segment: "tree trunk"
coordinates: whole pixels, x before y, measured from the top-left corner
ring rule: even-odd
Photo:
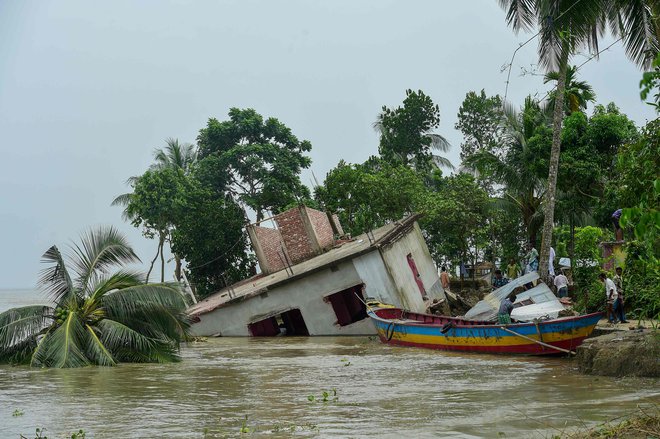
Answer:
[[[174,254],[175,262],[175,277],[177,281],[181,281],[182,276],[181,271],[182,267],[181,266],[181,259],[178,255]]]
[[[147,273],[145,283],[149,283],[149,278],[154,266],[155,262],[159,255],[160,251],[160,244],[159,244],[156,255],[154,257],[151,262],[150,267]]]
[[[571,272],[573,272],[573,268],[575,263],[575,224],[574,217],[571,213],[570,220],[570,238],[569,255],[571,266]]]
[[[549,272],[548,274],[550,249],[552,242],[553,231],[556,187],[560,150],[561,130],[564,111],[563,112],[566,73],[568,61],[569,47],[568,43],[564,41],[562,49],[558,82],[557,87],[553,120],[553,135],[548,179],[545,203],[544,219],[539,266],[539,276],[550,286]]]
[[[161,269],[161,283],[164,283],[164,271],[165,267],[164,254],[164,250],[165,234],[161,233],[159,238],[160,242],[159,246],[160,248]]]

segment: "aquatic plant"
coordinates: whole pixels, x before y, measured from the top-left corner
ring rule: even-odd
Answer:
[[[16,409],[12,414],[13,417],[19,417],[23,415],[24,413],[24,411],[20,409]]]
[[[337,392],[334,387],[331,391],[323,390],[321,394],[318,398],[314,395],[308,395],[307,399],[311,402],[320,401],[325,403],[330,402],[334,402],[338,401],[339,397],[337,396]]]
[[[173,283],[145,284],[143,274],[121,268],[113,274],[110,269],[140,261],[123,235],[111,227],[93,230],[82,235],[80,245],[74,245],[66,258],[55,245],[47,250],[41,261],[49,265],[41,273],[39,284],[53,305],[39,305],[14,308],[0,314],[0,363],[27,364],[40,367],[77,367],[90,365],[113,366],[120,362],[177,362],[179,345],[187,336],[189,320],[185,313],[186,304],[178,285]]]

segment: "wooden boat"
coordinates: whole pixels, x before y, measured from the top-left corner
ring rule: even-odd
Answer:
[[[572,353],[593,330],[603,313],[595,313],[574,317],[568,317],[529,323],[517,323],[506,325],[483,321],[473,321],[457,318],[416,313],[396,308],[368,308],[368,314],[374,323],[381,341],[387,344],[446,350],[475,352],[538,355],[546,355]]]

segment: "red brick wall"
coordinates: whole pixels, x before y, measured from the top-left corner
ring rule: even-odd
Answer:
[[[259,260],[262,272],[271,273],[284,269],[285,266],[283,262],[285,259],[282,248],[283,241],[279,230],[270,228],[255,226],[254,229],[256,233],[258,241],[265,257],[265,261]]]
[[[332,228],[326,213],[314,209],[306,208],[306,211],[311,223],[318,242],[321,248],[326,249],[330,248],[334,243],[334,236]]]
[[[301,211],[297,208],[293,208],[274,217],[292,263],[295,264],[303,261],[315,255],[312,245],[309,238],[301,215]]]

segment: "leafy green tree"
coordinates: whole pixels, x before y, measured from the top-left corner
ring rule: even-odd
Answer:
[[[658,51],[658,30],[646,0],[595,0],[587,2],[578,2],[571,0],[500,0],[500,3],[507,13],[506,21],[517,31],[531,31],[537,25],[539,38],[538,50],[540,65],[547,69],[558,69],[558,78],[553,119],[553,134],[544,213],[543,237],[541,246],[539,270],[547,282],[549,251],[552,239],[558,168],[559,164],[561,127],[564,110],[566,75],[570,55],[585,46],[597,53],[598,39],[602,35],[608,24],[613,34],[621,37],[628,56],[640,65],[648,65]]]
[[[373,127],[380,133],[379,153],[384,160],[394,165],[401,164],[412,167],[419,171],[428,172],[438,166],[453,168],[450,161],[444,157],[433,154],[433,150],[441,152],[447,152],[451,146],[443,136],[432,132],[439,126],[440,120],[439,108],[431,99],[420,90],[416,92],[409,89],[403,102],[403,106],[391,109],[384,105]]]
[[[157,252],[151,263],[147,276],[147,282],[156,260],[160,255],[161,265],[161,282],[164,282],[165,263],[163,250],[165,242],[169,240],[170,233],[178,217],[184,209],[184,201],[182,196],[187,179],[182,169],[164,168],[156,170],[148,170],[141,176],[134,180],[134,187],[125,209],[125,216],[130,219],[133,226],[141,228],[144,236],[148,238],[157,237],[158,243]]]
[[[123,236],[112,228],[101,228],[82,235],[81,244],[72,247],[68,261],[55,245],[43,255],[43,262],[51,265],[41,273],[40,284],[51,301],[52,305],[39,305],[11,309],[0,314],[0,363],[28,363],[33,366],[48,367],[77,367],[91,365],[112,366],[120,362],[168,362],[180,360],[177,354],[181,340],[185,339],[189,323],[185,311],[186,305],[177,284],[143,284],[143,275],[124,269],[111,273],[112,268],[139,261]]]
[[[317,188],[316,197],[326,208],[338,214],[342,226],[346,232],[356,235],[398,219],[416,210],[421,195],[427,190],[422,179],[415,171],[401,164],[394,166],[380,159],[373,158],[362,164],[348,164],[342,160],[337,167],[329,172],[322,187]]]
[[[499,156],[502,145],[502,120],[504,116],[501,99],[499,95],[487,97],[483,88],[479,94],[473,91],[468,92],[457,114],[458,120],[455,125],[455,129],[459,130],[463,135],[460,157],[464,160],[478,152],[486,151]]]
[[[299,176],[301,170],[310,167],[311,161],[305,153],[311,151],[311,143],[305,140],[300,142],[288,127],[275,118],[265,119],[253,109],[230,108],[229,120],[221,122],[214,118],[209,119],[206,128],[201,129],[197,139],[199,148],[198,154],[200,160],[214,160],[213,166],[218,170],[214,177],[221,181],[212,184],[217,187],[226,186],[226,190],[239,201],[256,212],[257,221],[263,220],[265,211],[270,210],[275,212],[297,200],[311,197],[309,191],[301,182]],[[208,179],[214,175],[208,174]]]
[[[234,283],[249,276],[254,262],[246,252],[247,240],[243,228],[247,221],[244,211],[230,196],[219,194],[203,184],[197,179],[192,179],[185,187],[181,195],[185,208],[178,213],[171,235],[173,251],[181,256],[187,263],[188,280],[194,285],[197,296],[204,297],[226,286]]]
[[[422,211],[425,215],[421,220],[420,225],[425,231],[430,252],[436,261],[448,260],[454,262],[477,260],[479,247],[483,250],[486,246],[488,238],[487,218],[488,212],[488,197],[486,192],[480,188],[471,175],[462,173],[439,179],[436,191],[428,191],[421,205]]]
[[[577,66],[568,66],[566,71],[565,88],[565,100],[564,107],[565,115],[568,116],[573,112],[582,111],[586,111],[587,103],[596,101],[596,95],[591,85],[584,81],[579,81],[576,79],[577,75]],[[551,71],[546,74],[544,78],[544,83],[559,80],[559,71]],[[554,109],[557,92],[554,90],[549,94],[548,103],[549,108]]]
[[[617,168],[619,195],[619,201],[624,208],[621,220],[623,226],[631,226],[637,239],[650,243],[655,250],[647,256],[657,259],[660,255],[660,118],[648,123],[644,129],[641,137],[637,142],[633,142],[622,148],[617,158]]]
[[[154,161],[149,170],[152,174],[139,177],[135,176],[129,178],[127,182],[134,190],[139,184],[141,191],[138,198],[134,192],[124,194],[117,196],[111,205],[124,207],[122,217],[137,227],[143,227],[143,235],[148,238],[158,237],[158,243],[156,255],[152,260],[147,275],[148,280],[156,260],[160,254],[161,260],[161,282],[164,282],[164,257],[163,253],[164,243],[168,239],[171,226],[175,218],[178,190],[172,191],[173,183],[176,187],[176,180],[181,182],[183,174],[188,176],[196,162],[196,151],[194,146],[188,143],[182,144],[176,139],[168,138],[164,149],[157,148],[154,152]],[[175,276],[176,280],[181,280],[181,259],[179,255],[174,254],[176,264],[175,269]],[[164,183],[168,188],[163,193],[159,192]],[[158,171],[170,170],[162,173]],[[157,177],[161,182],[156,182]]]

